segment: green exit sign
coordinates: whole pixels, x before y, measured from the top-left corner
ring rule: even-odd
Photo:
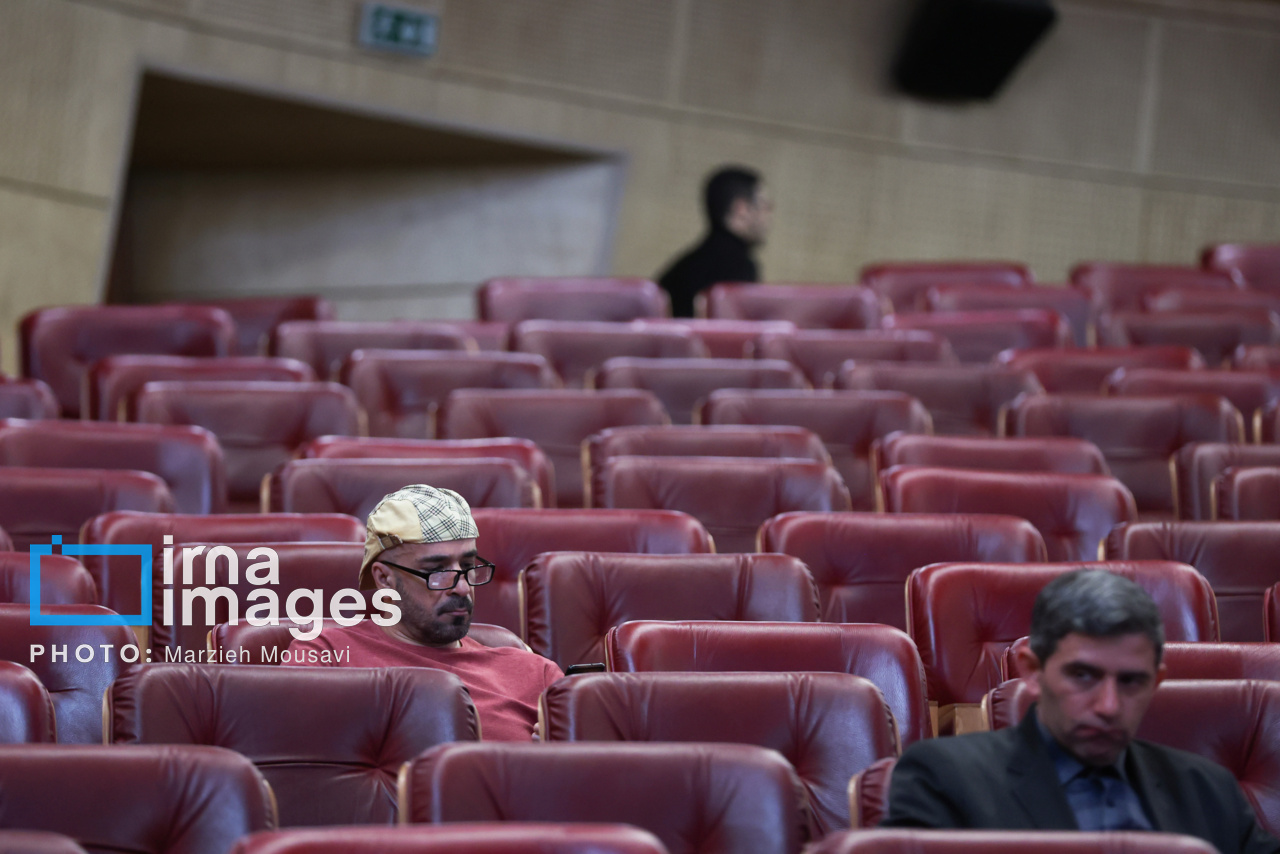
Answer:
[[[359,33],[359,44],[369,48],[430,57],[436,50],[438,33],[438,17],[418,9],[366,1],[361,10]]]

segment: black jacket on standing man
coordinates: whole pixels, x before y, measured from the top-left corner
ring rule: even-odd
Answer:
[[[757,264],[751,256],[751,244],[717,224],[698,245],[674,262],[660,277],[659,283],[670,295],[673,317],[692,317],[694,297],[714,284],[722,282],[758,282],[759,278]]]

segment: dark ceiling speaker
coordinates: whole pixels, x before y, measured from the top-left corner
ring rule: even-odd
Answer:
[[[921,0],[895,61],[893,73],[896,84],[907,93],[931,99],[948,100],[988,99],[995,95],[1011,73],[1055,22],[1057,15],[1050,0]]]

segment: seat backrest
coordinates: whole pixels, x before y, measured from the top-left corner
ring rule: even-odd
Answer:
[[[563,509],[481,509],[472,511],[478,530],[477,546],[480,554],[496,565],[493,580],[475,593],[474,619],[520,632],[519,574],[539,553],[562,550],[615,552],[638,554],[705,554],[713,551],[710,534],[694,517],[676,511],[656,510]]]
[[[17,661],[0,661],[0,744],[51,743],[56,742],[55,714],[51,698],[48,691],[35,673]]]
[[[762,335],[755,344],[754,354],[757,358],[786,359],[801,369],[815,388],[830,387],[841,364],[851,359],[859,361],[930,362],[954,363],[958,360],[946,339],[929,331],[908,329],[885,330],[800,330],[790,333],[781,332]]]
[[[694,318],[669,318],[658,320],[649,319],[634,321],[638,325],[649,327],[681,327],[687,329],[701,341],[709,358],[740,358],[749,357],[756,341],[764,335],[787,334],[795,332],[797,328],[794,323],[784,320],[737,320]]]
[[[881,472],[879,478],[886,511],[897,513],[989,513],[1019,516],[1028,520],[1043,535],[1049,560],[1088,560],[1096,557],[1100,541],[1115,525],[1136,519],[1137,513],[1131,492],[1119,481],[1109,476],[1034,472],[1001,472],[909,466],[898,466]]]
[[[1268,643],[1280,640],[1280,582],[1267,589],[1264,596],[1265,638]]]
[[[639,278],[597,277],[492,278],[481,285],[477,293],[479,317],[486,321],[516,322],[533,319],[572,321],[624,322],[642,318],[662,318],[670,315],[670,304],[666,293],[653,282]]]
[[[98,604],[97,587],[87,569],[77,559],[59,554],[47,554],[40,557],[40,580],[39,601],[43,604]],[[30,566],[31,558],[28,552],[0,551],[0,603],[29,603],[31,594],[30,583]]]
[[[287,606],[290,594],[299,589],[312,592],[294,606],[305,616],[328,617],[335,592],[358,586],[358,575],[364,549],[363,544],[334,542],[259,542],[237,544],[178,542],[172,548],[173,583],[165,585],[162,553],[154,556],[152,572],[152,625],[150,638],[158,659],[164,647],[179,652],[206,649],[208,633],[218,624],[247,619],[249,611],[261,611],[266,598],[249,599],[253,591],[274,592],[278,605],[276,612],[281,623],[291,622]],[[274,551],[278,568],[278,583],[260,583],[267,571],[247,572],[251,566],[263,566],[268,557],[258,550],[265,548]],[[164,619],[166,599],[172,598],[172,626]],[[187,582],[184,570],[191,549],[191,579]],[[232,581],[232,553],[236,572]]]
[[[146,384],[137,395],[140,422],[202,426],[214,434],[223,449],[226,466],[229,507],[235,510],[258,509],[262,478],[280,464],[290,460],[298,446],[321,435],[357,435],[360,431],[359,407],[351,390],[336,383],[243,382],[159,382]]]
[[[1254,434],[1260,443],[1280,443],[1280,403],[1266,406],[1254,416]]]
[[[1078,569],[1103,569],[1130,579],[1144,588],[1158,604],[1167,640],[1218,640],[1217,613],[1210,584],[1191,567],[1171,561],[1097,561],[1041,564],[934,564],[914,572],[908,582],[908,631],[918,646],[928,679],[929,696],[941,704],[975,703],[1000,682],[1002,654],[1008,646],[1029,633],[1032,605],[1041,589],[1057,576]]]
[[[85,378],[86,416],[101,421],[136,420],[136,394],[147,382],[170,381],[255,381],[312,382],[316,377],[309,365],[293,359],[258,356],[223,357],[195,357],[160,355],[119,355],[101,358],[91,365]]]
[[[1035,309],[1045,309],[1060,313],[1070,326],[1074,345],[1079,348],[1088,346],[1094,311],[1088,295],[1078,289],[1059,286],[1027,286],[1015,288],[994,286],[957,284],[931,287],[924,297],[924,304],[931,312],[948,312]]]
[[[476,710],[460,679],[447,671],[413,667],[359,668],[235,666],[230,667],[184,664],[155,664],[133,670],[116,681],[105,696],[103,713],[110,726],[109,743],[207,745],[228,748],[252,759],[273,789],[281,827],[348,824],[393,824],[396,817],[396,776],[401,765],[429,747],[452,741],[479,741],[480,731]],[[306,714],[299,716],[299,704],[305,705]]]
[[[952,284],[1009,287],[1019,287],[1031,284],[1033,275],[1027,265],[1017,262],[991,261],[942,261],[938,262],[883,262],[865,266],[860,273],[860,282],[890,300],[896,313],[906,313],[918,310],[924,294],[932,287]]]
[[[901,743],[905,746],[933,735],[925,691],[924,671],[915,645],[903,631],[878,623],[829,623],[633,620],[610,629],[605,640],[609,669],[614,672],[688,672],[707,673],[728,671],[845,673],[863,677],[875,684],[894,714]]]
[[[754,552],[756,531],[765,520],[780,513],[805,510],[814,511],[851,510],[849,493],[836,470],[826,463],[809,460],[727,457],[615,457],[603,465],[599,505],[608,508],[677,510],[695,516],[705,525],[722,553]]]
[[[1164,643],[1161,662],[1167,669],[1164,678],[1173,680],[1192,679],[1254,679],[1280,681],[1280,645],[1251,642],[1176,641]],[[1015,679],[1026,675],[1019,666],[1017,657],[1021,650],[1029,647],[1029,639],[1024,637],[1018,640],[1006,650],[1002,660],[1001,671],[1003,679]]]
[[[695,408],[710,394],[718,389],[805,389],[808,383],[799,370],[788,361],[767,359],[649,359],[626,357],[616,357],[605,361],[593,377],[593,388],[637,388],[649,390],[660,399],[675,424],[689,424],[693,422]]]
[[[448,324],[413,320],[373,321],[299,321],[282,322],[275,328],[270,341],[271,355],[293,358],[310,365],[318,379],[337,379],[344,362],[355,350],[365,349],[436,350],[467,350],[475,348],[475,342],[462,330]]]
[[[23,376],[46,381],[54,392],[65,416],[78,417],[81,413],[81,396],[84,375],[93,363],[106,356],[121,354],[157,354],[191,356],[229,356],[235,348],[235,325],[229,314],[218,308],[182,305],[97,305],[38,309],[25,315],[19,324]]]
[[[813,622],[818,616],[817,592],[807,568],[793,557],[773,554],[661,555],[573,552],[548,552],[535,557],[521,575],[520,587],[523,610],[521,635],[533,650],[565,668],[571,664],[605,662],[605,636],[611,627],[638,619]]]
[[[557,492],[555,507],[581,507],[583,502],[581,442],[589,436],[609,427],[667,424],[669,419],[659,400],[649,392],[641,390],[610,390],[594,391],[572,390],[506,390],[462,389],[450,394],[441,410],[440,431],[441,438],[462,439],[514,437],[532,440],[545,452],[553,467]]]
[[[757,745],[778,751],[793,765],[805,789],[818,835],[849,826],[847,787],[850,777],[878,759],[895,756],[900,752],[892,714],[876,685],[855,675],[828,673],[747,673],[610,673],[563,679],[547,688],[539,703],[545,739],[551,742],[722,742]]]
[[[441,460],[477,458],[497,458],[510,460],[528,472],[538,486],[544,506],[554,506],[554,479],[548,458],[535,443],[526,439],[503,438],[439,440],[334,436],[324,436],[307,442],[296,450],[298,459],[408,459]]]
[[[173,498],[163,481],[156,475],[141,471],[96,469],[0,467],[0,524],[8,533],[16,550],[25,550],[35,543],[48,543],[51,537],[60,536],[65,543],[77,543],[81,526],[95,516],[112,511],[125,510],[168,513],[175,509]]]
[[[235,298],[216,300],[202,300],[198,304],[224,309],[232,318],[236,327],[238,353],[248,356],[267,352],[271,335],[282,322],[298,320],[333,320],[335,315],[333,305],[322,297],[307,295],[296,296]]]
[[[930,331],[947,339],[959,360],[965,363],[987,363],[1003,350],[1036,347],[1067,347],[1073,343],[1071,327],[1057,311],[1038,309],[1015,309],[965,312],[934,312],[893,315],[885,319],[884,326],[890,329],[916,329]]]
[[[359,459],[345,458],[297,459],[283,464],[270,474],[265,512],[341,513],[365,519],[382,498],[407,485],[425,483],[459,492],[472,507],[539,507],[541,491],[529,472],[513,460],[494,457],[448,459]]]
[[[1272,368],[1280,366],[1280,346],[1270,345],[1241,345],[1232,355],[1232,365],[1238,369],[1249,370],[1261,370],[1268,371]]]
[[[209,633],[209,648],[216,662],[231,664],[258,665],[276,665],[293,663],[284,653],[293,641],[292,624],[286,621],[278,625],[255,626],[243,621],[235,624],[225,623],[219,624]],[[528,650],[526,646],[515,633],[499,626],[472,622],[466,636],[485,646],[496,648],[507,647]],[[341,625],[331,618],[324,618],[323,629],[327,630]]]
[[[773,283],[769,284],[722,284],[712,285],[705,293],[706,317],[716,319],[751,320],[784,320],[792,322],[799,328],[830,329],[873,329],[878,327],[885,310],[878,295],[871,290],[855,285],[835,284],[825,285]]]
[[[103,693],[113,681],[141,659],[133,632],[126,625],[31,625],[30,607],[25,604],[0,604],[0,660],[22,662],[34,672],[51,697],[56,718],[58,740],[63,743],[102,744],[102,724],[101,705]],[[86,617],[104,622],[114,616],[113,612],[95,605],[53,605],[42,607],[42,613],[57,618]]]
[[[774,751],[751,745],[715,744],[664,745],[612,743],[539,745],[482,743],[437,746],[411,761],[401,776],[400,797],[403,821],[439,823],[465,821],[556,821],[623,822],[651,831],[675,854],[797,854],[807,837],[808,813],[801,784],[789,763]]]
[[[7,551],[12,551],[14,547],[12,540],[7,533],[0,527],[0,549]]]
[[[758,391],[720,390],[712,393],[701,410],[700,423],[711,425],[792,425],[812,430],[825,442],[833,464],[849,490],[852,510],[869,510],[875,506],[874,485],[869,461],[871,447],[875,440],[894,432],[927,433],[932,432],[932,419],[921,402],[907,394],[896,392],[800,391]]]
[[[1099,393],[1107,376],[1117,369],[1133,367],[1166,368],[1176,370],[1204,369],[1204,359],[1194,348],[1168,345],[1167,346],[1109,347],[1064,351],[1058,348],[1041,348],[1005,351],[996,358],[998,362],[1012,368],[1028,370],[1034,373],[1045,390],[1051,393]]]
[[[1272,293],[1280,291],[1280,247],[1275,244],[1232,244],[1224,243],[1206,246],[1201,255],[1201,263],[1204,268],[1224,272],[1251,288]]]
[[[894,854],[908,850],[916,854],[1068,854],[1213,854],[1217,850],[1205,841],[1186,835],[1145,832],[1116,832],[975,830],[959,833],[947,830],[901,829],[878,829],[849,831],[830,835],[808,850],[809,854]]]
[[[603,465],[611,458],[625,456],[732,456],[770,458],[799,458],[830,462],[830,456],[821,439],[811,431],[800,427],[729,425],[699,426],[624,427],[605,430],[588,438],[583,445],[587,468],[586,474],[588,497],[600,494]]]
[[[88,421],[30,421],[8,419],[0,421],[0,465],[39,468],[86,468],[149,471],[164,480],[179,512],[205,514],[223,511],[226,499],[225,468],[222,450],[212,433],[198,426],[108,423]]]
[[[1144,296],[1172,287],[1212,288],[1221,290],[1241,287],[1230,276],[1220,272],[1182,265],[1099,262],[1084,262],[1074,266],[1069,273],[1071,285],[1090,294],[1097,311],[1141,310]]]
[[[849,781],[849,789],[851,825],[854,829],[870,829],[878,827],[886,814],[888,797],[893,768],[896,764],[897,758],[885,758],[873,763]]]
[[[1280,309],[1280,295],[1248,290],[1228,290],[1219,288],[1191,287],[1174,287],[1146,294],[1142,300],[1142,308],[1150,312],[1184,312],[1191,311],[1214,312],[1261,308],[1272,310]]]
[[[844,389],[896,391],[908,394],[918,399],[933,417],[933,432],[950,435],[997,435],[1000,409],[1021,394],[1036,395],[1044,391],[1032,372],[998,365],[857,364],[847,362],[837,376],[836,387]]]
[[[96,516],[84,524],[81,533],[82,542],[90,545],[150,544],[153,556],[160,554],[166,535],[172,536],[174,542],[241,542],[333,541],[363,544],[366,535],[364,521],[337,514],[221,514],[212,516],[137,512],[112,512]],[[87,555],[80,558],[96,582],[102,604],[122,614],[139,614],[141,607],[140,575],[137,558],[131,555],[119,556]]]
[[[1226,363],[1240,345],[1266,345],[1280,343],[1280,316],[1265,308],[1257,308],[1209,313],[1187,312],[1150,313],[1130,311],[1119,311],[1101,315],[1098,321],[1098,343],[1105,346],[1135,346],[1174,345],[1191,347],[1199,351],[1208,365],[1215,366]]]
[[[610,358],[625,356],[647,358],[702,358],[707,354],[702,343],[688,328],[676,326],[649,326],[624,323],[530,320],[516,324],[512,332],[512,350],[541,355],[569,388],[580,388],[587,384],[588,376]]]
[[[1194,566],[1213,588],[1217,600],[1223,640],[1232,641],[1263,641],[1262,601],[1265,590],[1276,582],[1275,557],[1280,551],[1280,522],[1135,522],[1119,526],[1108,535],[1104,544],[1106,559],[1125,560],[1158,560],[1177,561]]]
[[[246,834],[276,827],[270,789],[251,761],[233,751],[215,747],[163,745],[104,747],[100,745],[14,745],[0,751],[0,787],[5,793],[5,808],[0,818],[2,828],[57,832],[76,840],[91,854],[128,851],[137,854],[228,854],[236,840]]]
[[[1121,396],[1142,395],[1182,395],[1186,394],[1215,395],[1225,398],[1241,413],[1251,430],[1255,412],[1280,399],[1280,377],[1274,377],[1266,373],[1234,370],[1212,370],[1194,371],[1148,368],[1121,368],[1109,375],[1103,384],[1104,393]]]
[[[0,849],[15,854],[88,854],[75,840],[61,834],[38,831],[8,830],[0,832]]]
[[[1216,477],[1213,483],[1213,518],[1221,520],[1237,520],[1280,521],[1280,467],[1246,467],[1229,467]]]
[[[1210,520],[1214,517],[1213,483],[1228,468],[1264,467],[1280,466],[1280,446],[1269,444],[1256,445],[1222,442],[1197,442],[1186,444],[1173,455],[1172,459],[1177,517],[1184,520]]]
[[[437,825],[305,829],[258,833],[240,839],[232,854],[528,854],[531,850],[543,854],[669,854],[656,836],[639,828],[620,824],[558,824],[547,822],[462,823]],[[48,854],[67,854],[59,850]]]
[[[386,350],[362,349],[354,353],[345,363],[341,373],[343,382],[352,389],[368,417],[368,433],[373,436],[427,439],[434,435],[437,409],[449,392],[459,388],[552,388],[558,386],[558,379],[544,358],[536,354],[484,351]]]
[[[1037,530],[1027,520],[1008,516],[965,514],[788,513],[768,519],[760,528],[759,543],[762,551],[790,554],[801,560],[811,571],[821,596],[823,621],[839,623],[876,622],[906,628],[905,583],[912,570],[931,563],[957,561],[1040,563],[1046,559],[1045,543]]]
[[[1110,474],[1105,458],[1097,446],[1089,441],[1071,437],[1001,438],[962,436],[938,436],[904,433],[891,435],[877,441],[872,448],[874,472],[898,465],[923,465],[932,467],[982,469],[1006,471],[1037,471],[1090,474]]]
[[[60,408],[58,401],[50,387],[42,380],[0,377],[0,418],[17,418],[38,420],[59,418]]]

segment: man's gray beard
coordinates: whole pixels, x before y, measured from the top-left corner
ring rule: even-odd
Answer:
[[[421,607],[407,595],[402,583],[397,579],[396,588],[401,598],[401,624],[409,635],[421,643],[432,646],[446,646],[457,642],[467,635],[471,622],[471,613],[463,618],[453,618],[443,619]],[[440,604],[444,606],[457,603],[451,597]]]

